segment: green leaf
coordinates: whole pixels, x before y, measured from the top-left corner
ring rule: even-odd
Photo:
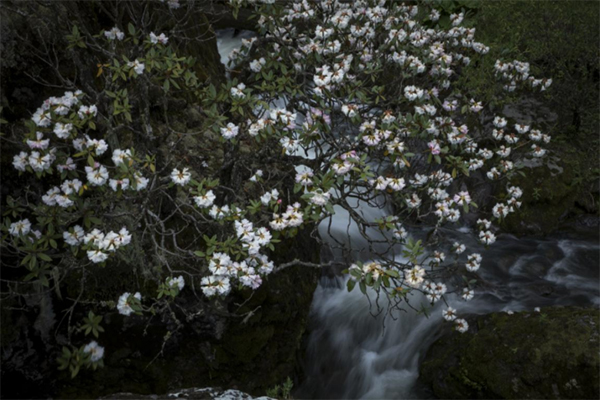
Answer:
[[[366,294],[366,285],[364,281],[362,279],[359,284],[360,289],[363,294]]]
[[[49,287],[49,282],[46,276],[44,275],[42,275],[39,279],[40,283],[45,287]]]
[[[37,255],[40,259],[44,261],[51,262],[52,260],[52,258],[47,255],[43,253],[38,253],[38,255]]]
[[[354,288],[356,284],[356,281],[352,279],[349,279],[347,283],[347,286],[348,292],[351,292]]]
[[[386,270],[385,273],[390,276],[393,277],[397,278],[399,277],[399,273],[395,270]]]

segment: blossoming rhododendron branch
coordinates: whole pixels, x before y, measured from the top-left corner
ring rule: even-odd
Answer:
[[[271,260],[279,243],[305,231],[322,241],[316,226],[326,226],[334,212],[346,212],[369,248],[357,249],[332,233],[328,243],[347,262],[348,290],[357,286],[367,295],[367,287],[390,299],[387,308],[418,307],[416,293],[423,293],[427,305],[446,300],[451,294],[469,301],[475,293],[472,280],[461,287],[444,282],[450,275],[479,270],[483,255],[469,251],[462,242],[450,243],[446,255],[439,227],[464,225],[467,213],[482,212],[476,225],[481,243],[488,247],[496,241],[497,222],[518,210],[523,191],[510,183],[525,159],[545,156],[550,136],[538,127],[501,115],[454,84],[464,67],[487,55],[488,47],[476,41],[476,29],[463,26],[464,14],[452,14],[447,25],[440,22],[440,12],[427,5],[419,7],[393,1],[303,2],[231,1],[231,7],[252,6],[257,10],[259,33],[229,55],[229,81],[221,85],[201,81],[193,70],[194,60],[178,53],[169,32],[145,31],[131,23],[86,36],[75,26],[68,40],[102,56],[97,75],[104,80],[101,91],[70,90],[47,100],[34,112],[13,165],[23,179],[40,181],[26,198],[9,199],[2,228],[6,235],[2,248],[18,256],[29,272],[25,279],[47,287],[61,283],[55,276],[78,270],[87,275],[109,263],[127,263],[134,254],[138,262],[161,266],[157,294],[136,293],[136,285],[117,299],[105,299],[123,315],[167,311],[175,297],[185,289],[214,300],[244,288],[257,289],[274,273],[291,265],[320,266],[293,259],[279,266]],[[116,133],[131,130],[143,140],[153,138],[149,108],[163,103],[150,104],[148,89],[159,89],[164,98],[182,98],[202,106],[204,121],[197,132],[212,131],[224,156],[192,164],[176,153],[178,142],[161,154],[137,140],[122,146]],[[552,81],[531,76],[527,62],[498,60],[495,65],[498,93],[546,89]],[[471,184],[490,180],[498,200],[490,210],[479,210],[472,197]],[[79,349],[91,365],[97,365],[105,350],[94,341]],[[370,220],[359,211],[361,203],[391,211],[384,219]],[[172,0],[162,5],[175,17],[196,5]],[[463,333],[469,326],[450,306],[442,314]],[[414,231],[424,223],[432,226],[428,238],[416,240]],[[357,251],[368,253],[369,262],[356,261]],[[64,352],[65,368],[73,357]],[[186,224],[173,225],[177,217]],[[240,191],[240,175],[246,182]],[[152,250],[141,255],[139,248]]]

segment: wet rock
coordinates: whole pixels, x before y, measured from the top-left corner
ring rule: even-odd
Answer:
[[[142,395],[131,393],[118,393],[101,398],[106,400],[145,399],[150,399],[154,400],[165,399],[184,399],[207,400],[215,399],[216,400],[235,400],[239,399],[246,400],[268,400],[272,398],[263,396],[259,397],[254,397],[246,393],[235,390],[223,390],[219,388],[190,388],[167,392],[166,394],[158,395],[154,394],[150,395]]]
[[[574,221],[570,224],[564,227],[568,229],[578,230],[582,229],[598,231],[598,227],[600,227],[600,218],[598,215],[594,215],[584,214],[585,215],[580,215],[576,217]]]
[[[430,348],[421,367],[421,380],[432,387],[434,394],[440,398],[498,398],[515,399],[538,398],[563,398],[596,399],[600,396],[599,381],[599,314],[596,308],[543,308],[541,312],[497,313],[468,318],[470,330],[463,334],[450,330]]]
[[[505,117],[519,121],[520,123],[535,124],[546,124],[555,122],[558,118],[558,115],[551,110],[542,102],[533,98],[526,98],[516,103],[507,105],[503,108],[502,113]]]
[[[556,292],[558,288],[555,284],[542,282],[538,282],[526,285],[526,289],[540,296],[545,297],[550,296]]]

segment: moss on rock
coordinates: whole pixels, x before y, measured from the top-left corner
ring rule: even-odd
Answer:
[[[421,380],[431,386],[436,396],[443,398],[500,398],[515,399],[538,398],[564,398],[595,399],[599,397],[599,315],[597,309],[565,308],[544,308],[541,313],[522,312],[511,315],[502,312],[470,318],[470,331],[464,334],[454,332],[444,336],[431,347],[421,368]]]
[[[558,155],[551,160],[545,161],[547,165],[536,168],[524,168],[525,176],[517,175],[511,184],[521,187],[525,189],[521,208],[504,220],[502,228],[506,231],[516,234],[547,234],[559,228],[563,229],[565,224],[580,215],[590,214],[598,216],[598,196],[590,185],[592,172],[590,165],[577,149],[569,148],[557,149]]]

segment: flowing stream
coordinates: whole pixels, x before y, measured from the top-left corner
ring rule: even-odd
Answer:
[[[348,294],[343,277],[322,277],[313,299],[311,315],[309,343],[305,361],[307,379],[296,392],[297,398],[361,398],[410,399],[434,397],[417,381],[419,366],[429,347],[440,336],[442,321],[442,304],[438,303],[428,318],[411,310],[396,314],[396,319],[386,318],[384,327],[383,314],[375,317],[370,313],[377,311],[358,289]],[[551,237],[518,239],[509,235],[501,235],[496,243],[486,251],[478,243],[476,235],[466,229],[444,232],[450,237],[454,236],[468,247],[469,251],[479,251],[484,257],[478,274],[480,278],[474,299],[466,302],[453,295],[448,296],[450,305],[463,314],[485,314],[497,311],[531,311],[536,307],[559,305],[600,305],[599,247],[597,235],[557,234]],[[333,224],[344,230],[348,222],[334,216]],[[376,296],[370,292],[371,301]],[[417,303],[422,299],[414,298]]]
[[[344,276],[323,275],[317,288],[312,303],[307,352],[304,360],[306,379],[294,392],[296,398],[372,398],[400,399],[433,398],[432,394],[418,382],[419,366],[431,344],[440,336],[443,322],[441,313],[442,305],[439,301],[427,318],[410,309],[387,316],[385,312],[377,314],[374,292],[369,292],[369,299],[356,288],[352,293],[347,291]],[[599,233],[564,233],[542,238],[519,238],[509,235],[500,235],[496,243],[486,251],[477,239],[476,233],[464,227],[458,229],[442,231],[448,242],[458,241],[466,245],[469,253],[478,252],[483,255],[475,298],[467,303],[455,295],[447,295],[449,304],[461,314],[485,314],[498,311],[531,311],[535,308],[559,305],[600,306]],[[326,220],[318,228],[325,241],[349,241],[353,248],[364,248],[364,240],[346,211],[336,206],[336,213],[330,221]],[[253,36],[252,32],[242,31],[237,36],[232,28],[217,32],[221,60],[226,63],[228,53],[241,45],[241,39]],[[369,221],[387,215],[385,208],[374,207],[361,203],[358,211]],[[419,305],[422,299],[415,295],[410,302]],[[356,255],[365,261],[370,255],[362,252]],[[410,232],[417,237],[424,232]],[[379,299],[380,304],[385,306],[385,299]],[[374,231],[367,233],[377,235],[381,233]]]

